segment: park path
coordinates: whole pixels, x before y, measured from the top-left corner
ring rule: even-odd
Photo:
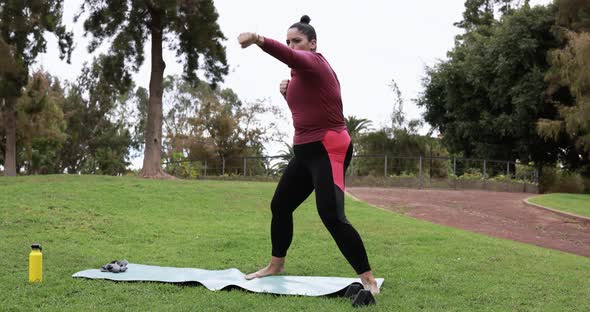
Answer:
[[[525,204],[522,200],[535,195],[524,193],[516,193],[462,190],[439,190],[431,189],[423,190],[399,188],[385,188],[347,187],[347,192],[353,196],[372,205],[438,224],[459,228],[474,232],[568,252],[583,256],[590,257],[590,220],[581,219],[562,215]]]

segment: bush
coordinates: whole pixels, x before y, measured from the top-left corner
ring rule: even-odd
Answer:
[[[187,179],[193,179],[197,177],[203,168],[203,164],[198,161],[192,161],[184,159],[183,153],[174,153],[172,156],[172,161],[166,164],[164,171],[169,174],[173,176],[182,178]]]
[[[583,193],[584,189],[584,183],[580,174],[578,173],[562,173],[559,178],[557,185],[554,186],[551,191],[555,192],[566,193]]]
[[[498,174],[490,179],[491,181],[498,182],[511,182],[512,179],[503,174]]]
[[[583,182],[584,186],[584,193],[590,194],[590,177],[582,177]]]
[[[557,169],[555,168],[547,167],[543,167],[539,178],[539,188],[540,193],[548,193],[549,189],[551,189],[552,186],[556,184],[557,178]]]
[[[124,176],[132,177],[136,177],[140,175],[141,169],[129,169],[131,170],[127,170],[124,174]]]
[[[583,193],[587,187],[583,178],[579,173],[564,172],[563,170],[556,168],[544,168],[539,182],[540,186],[540,193]]]
[[[469,169],[464,170],[463,174],[458,176],[450,174],[449,178],[451,179],[462,180],[481,180],[484,178],[482,173],[477,169],[471,168],[467,168]]]

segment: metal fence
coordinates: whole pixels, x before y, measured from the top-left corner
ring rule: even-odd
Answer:
[[[382,155],[358,155],[353,157],[346,173],[346,184],[352,186],[371,186],[394,187],[473,189],[481,189],[516,192],[538,192],[538,186],[539,177],[537,169],[529,165],[511,161],[507,161],[450,157],[431,157],[415,156],[406,157]],[[165,163],[164,168],[168,173],[181,178],[255,180],[278,180],[289,159],[284,156],[267,156],[263,157],[243,157],[227,159],[185,160]]]

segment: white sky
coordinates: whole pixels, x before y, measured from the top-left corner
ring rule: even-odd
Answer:
[[[224,42],[230,71],[223,85],[234,90],[242,100],[250,101],[260,98],[269,98],[275,104],[286,104],[278,92],[280,80],[289,78],[290,70],[283,64],[263,52],[255,46],[242,50],[236,40],[239,33],[250,31],[284,42],[288,26],[298,21],[303,14],[309,15],[318,35],[318,49],[328,60],[338,75],[341,84],[345,116],[353,115],[371,120],[375,127],[388,124],[392,110],[393,94],[389,86],[390,80],[395,79],[405,100],[404,108],[409,118],[420,118],[421,111],[412,101],[422,91],[421,80],[425,73],[425,66],[432,66],[454,46],[454,37],[461,31],[452,24],[461,20],[465,0],[419,0],[407,1],[373,0],[358,1],[346,0],[299,0],[283,1],[273,0],[213,0],[220,16],[218,22],[228,40]],[[82,0],[65,0],[64,22],[69,30],[74,30],[76,47],[72,57],[72,65],[59,60],[56,42],[52,38],[47,47],[48,53],[39,57],[38,64],[54,76],[73,81],[78,76],[85,61],[91,62],[92,58],[87,51],[87,41],[83,36],[82,19],[74,26],[73,16],[79,9]],[[150,58],[148,53],[143,67],[134,77],[137,86],[149,87]],[[167,67],[164,75],[181,74],[182,66],[176,62],[174,52],[167,52],[164,56]],[[291,141],[292,129],[289,113],[285,122],[285,130],[289,135],[287,141]],[[268,146],[268,154],[276,153],[282,146]],[[531,0],[531,5],[551,3],[551,0]],[[145,50],[149,53],[150,49],[148,42]]]

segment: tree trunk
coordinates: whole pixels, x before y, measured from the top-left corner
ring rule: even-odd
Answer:
[[[151,72],[149,90],[149,105],[147,118],[143,167],[140,176],[146,178],[165,178],[170,177],[161,168],[161,149],[163,109],[162,103],[163,87],[163,77],[165,66],[162,56],[163,29],[162,28],[161,13],[154,10],[152,13],[151,42],[152,46],[151,53]]]
[[[4,162],[5,176],[16,176],[16,115],[15,106],[17,98],[15,97],[9,97],[5,99],[5,127],[7,140],[6,141],[5,153]]]

